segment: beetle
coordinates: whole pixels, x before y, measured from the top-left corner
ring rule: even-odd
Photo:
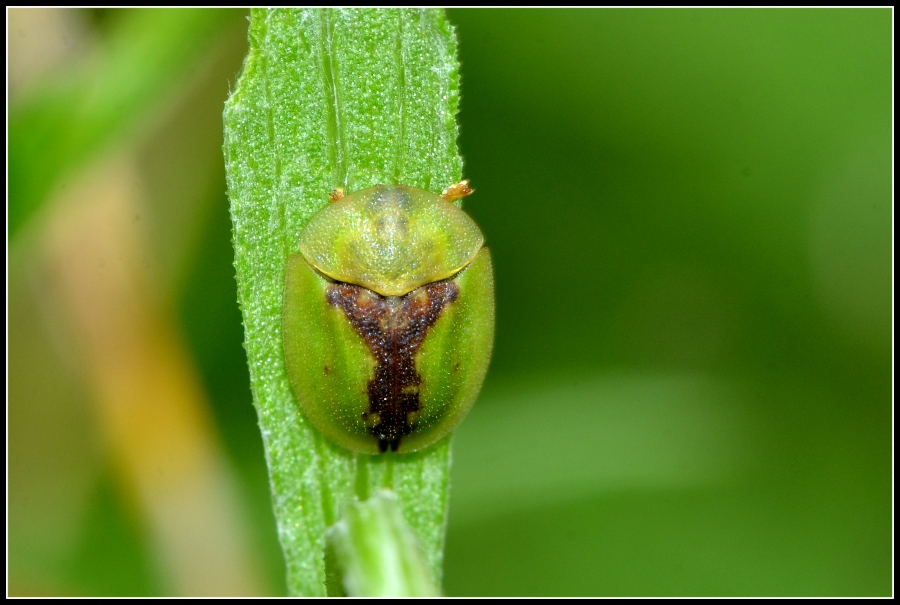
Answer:
[[[331,193],[332,203],[314,215],[299,236],[298,251],[288,258],[284,291],[282,326],[286,371],[301,410],[311,424],[333,442],[358,453],[411,452],[425,448],[441,439],[460,423],[472,405],[484,379],[492,350],[494,330],[494,289],[491,257],[477,224],[451,201],[473,192],[465,180],[438,194],[408,185],[379,185],[344,196],[340,188]]]

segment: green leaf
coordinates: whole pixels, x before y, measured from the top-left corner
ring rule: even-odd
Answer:
[[[266,450],[280,539],[286,556],[289,592],[299,595],[325,595],[324,543],[326,529],[336,522],[343,505],[386,487],[395,492],[403,515],[420,542],[435,578],[440,578],[448,494],[449,438],[425,451],[413,454],[356,455],[327,441],[302,418],[284,367],[281,328],[282,294],[287,259],[296,249],[298,235],[311,216],[329,202],[328,193],[339,185],[350,192],[381,183],[404,183],[438,192],[461,177],[462,162],[457,150],[458,68],[455,35],[441,10],[352,10],[306,9],[302,10],[256,10],[251,13],[250,48],[240,80],[225,109],[225,152],[233,223],[239,303],[242,309],[251,382]]]
[[[383,491],[361,503],[351,503],[345,507],[340,520],[329,529],[327,536],[328,560],[333,560],[340,573],[341,586],[329,587],[329,592],[336,592],[343,587],[349,596],[387,597],[392,596],[440,596],[416,539],[400,514],[393,492]]]

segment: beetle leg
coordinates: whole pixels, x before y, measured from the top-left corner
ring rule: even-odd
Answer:
[[[469,186],[469,180],[463,180],[458,183],[451,185],[442,192],[441,197],[446,201],[451,202],[455,200],[469,195],[473,193],[474,189]]]

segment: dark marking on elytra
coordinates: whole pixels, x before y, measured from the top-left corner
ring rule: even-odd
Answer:
[[[437,321],[445,307],[457,299],[459,288],[454,282],[444,281],[423,286],[401,297],[383,297],[361,286],[343,283],[334,283],[327,289],[326,298],[330,305],[341,309],[371,350],[377,362],[374,378],[368,382],[369,409],[365,415],[371,434],[378,439],[380,451],[397,450],[402,438],[416,428],[415,416],[419,409],[419,386],[422,380],[415,367],[414,357],[423,342],[428,331]]]

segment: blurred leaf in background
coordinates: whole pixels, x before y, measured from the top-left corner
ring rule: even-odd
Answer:
[[[461,148],[477,194],[467,202],[495,255],[498,311],[495,356],[483,394],[454,437],[451,502],[443,590],[450,595],[887,595],[891,593],[892,11],[864,10],[452,10],[462,61]],[[208,547],[227,554],[230,593],[284,594],[284,567],[275,534],[261,442],[251,401],[235,286],[221,147],[223,104],[246,50],[246,15],[240,11],[12,9],[9,14],[9,366],[9,589],[11,594],[122,595],[212,593],[202,565]]]
[[[221,154],[221,107],[244,54],[246,30],[242,11],[13,9],[10,14],[12,88],[9,147],[10,365],[10,500],[9,564],[11,594],[263,594],[283,591],[259,437],[250,403],[235,296]]]
[[[458,28],[462,67],[461,146],[476,193],[468,205],[497,257],[497,342],[487,388],[456,436],[445,583],[447,594],[682,595],[888,595],[891,591],[891,10],[665,10],[449,11]]]

